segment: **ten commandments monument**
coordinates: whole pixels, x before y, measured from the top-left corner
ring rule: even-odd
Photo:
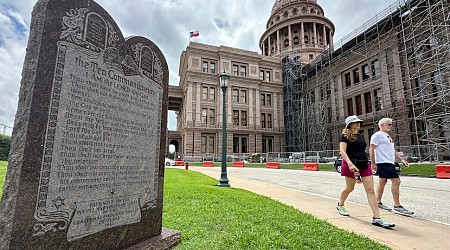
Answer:
[[[162,216],[165,136],[167,127],[168,73],[166,60],[157,46],[148,39],[141,37],[124,38],[116,23],[102,7],[90,0],[63,1],[59,0],[39,0],[34,7],[29,39],[22,78],[7,175],[0,210],[0,249],[123,249],[130,247],[137,249],[144,244],[147,249],[167,248],[179,241],[179,232],[162,228]]]

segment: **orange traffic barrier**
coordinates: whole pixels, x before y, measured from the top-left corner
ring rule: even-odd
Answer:
[[[184,164],[185,166],[184,161],[176,161],[176,166],[184,166]]]
[[[244,162],[240,161],[236,162],[233,162],[232,166],[235,167],[244,167]]]
[[[318,163],[304,163],[304,170],[314,171],[318,171],[319,170]]]
[[[439,178],[445,178],[450,179],[450,165],[436,165],[435,170],[436,168],[436,177]]]
[[[204,161],[202,164],[203,167],[214,167],[214,162],[212,161]]]
[[[266,168],[280,169],[279,168],[279,162],[266,162]]]

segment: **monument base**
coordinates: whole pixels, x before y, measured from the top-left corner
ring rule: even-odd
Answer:
[[[169,249],[173,247],[178,244],[181,240],[181,235],[179,231],[171,229],[166,228],[162,228],[162,231],[160,235],[156,236],[138,244],[131,247],[124,249],[127,250],[164,250]]]

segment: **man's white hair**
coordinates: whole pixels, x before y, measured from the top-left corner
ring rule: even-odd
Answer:
[[[380,119],[378,123],[378,127],[381,128],[382,125],[387,123],[391,123],[394,121],[390,118],[384,118]]]

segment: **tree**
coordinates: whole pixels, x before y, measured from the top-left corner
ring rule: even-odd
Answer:
[[[3,161],[7,161],[10,149],[11,143],[11,137],[9,136],[0,134],[0,160]]]

